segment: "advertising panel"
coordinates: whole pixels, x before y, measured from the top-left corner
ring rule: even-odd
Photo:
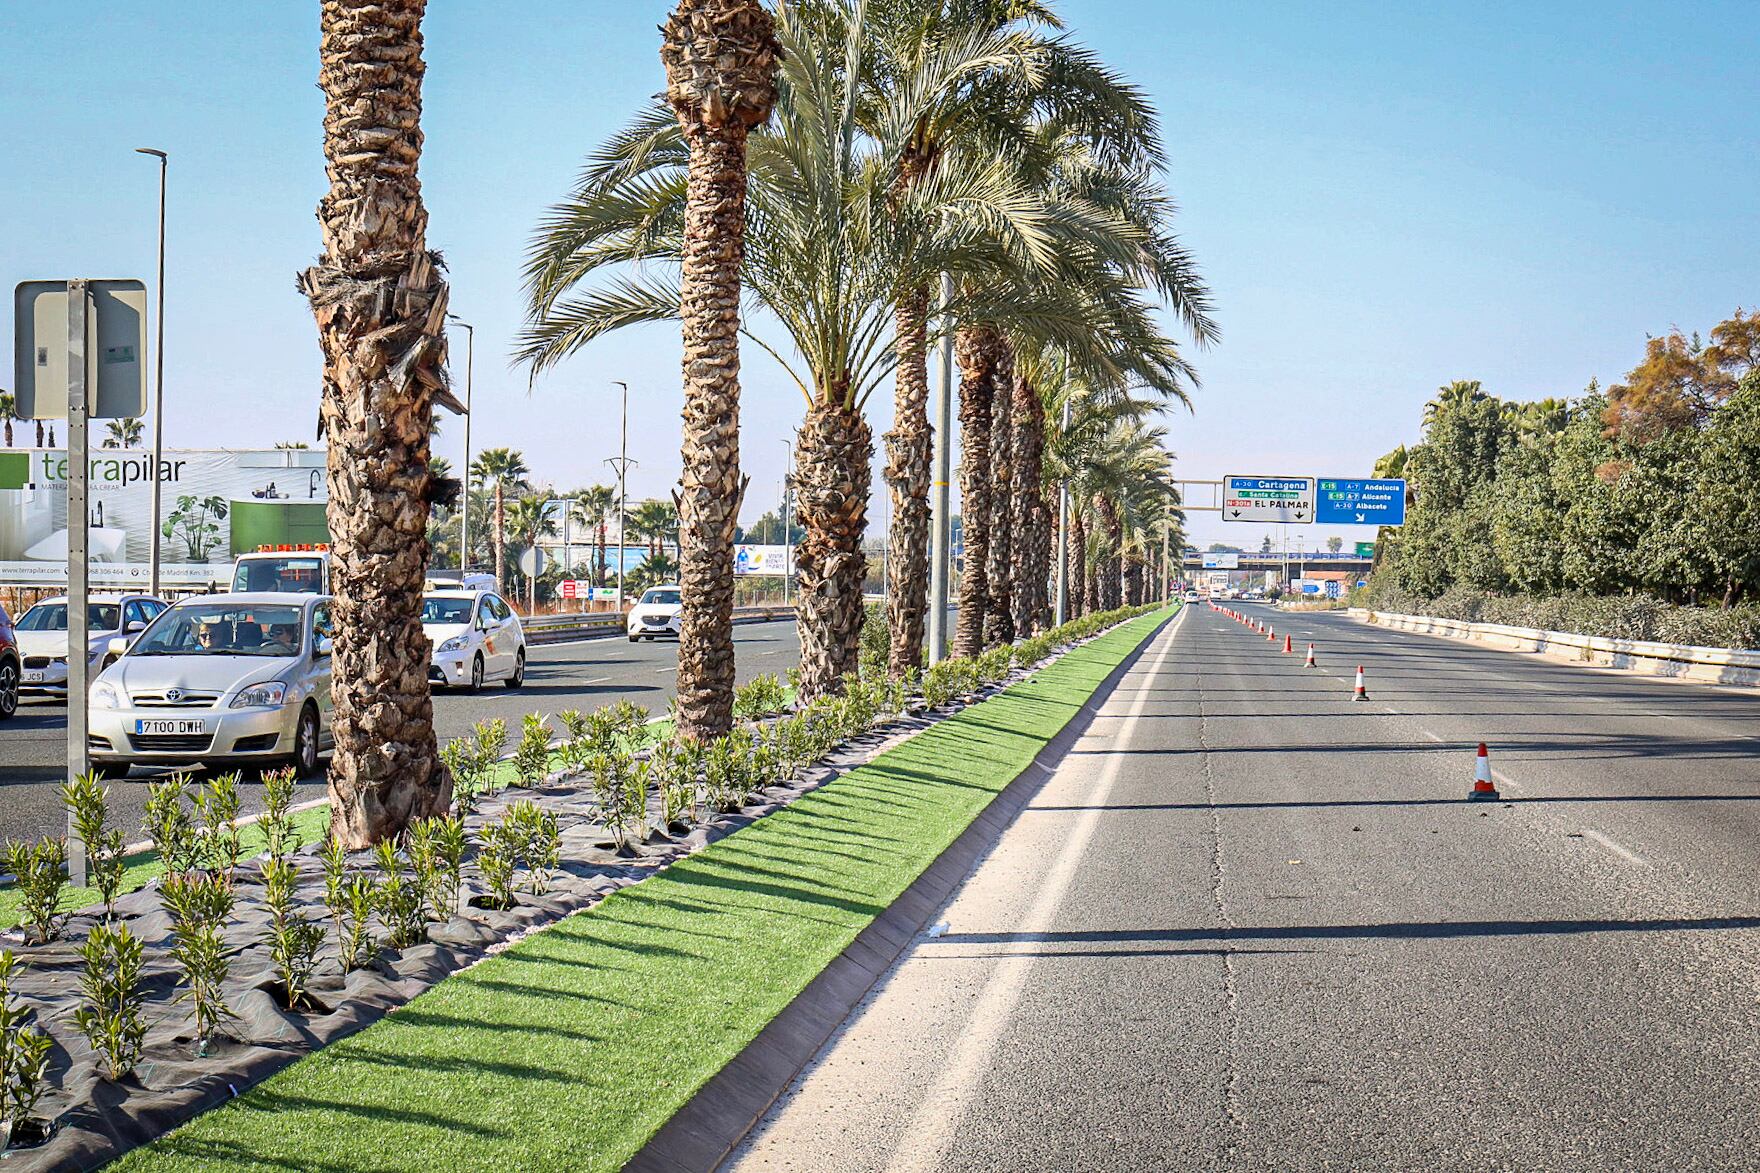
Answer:
[[[309,546],[327,542],[325,456],[323,450],[258,450],[182,449],[165,451],[158,472],[162,486],[161,579],[167,588],[195,588],[230,580],[229,566],[236,555],[266,545]],[[0,585],[59,587],[67,583],[67,455],[65,449],[0,449]],[[88,534],[91,582],[95,588],[144,587],[149,581],[152,454],[141,449],[94,449],[89,458]]]
[[[791,547],[783,544],[741,544],[735,546],[735,575],[743,575],[779,577],[794,573],[794,559]]]

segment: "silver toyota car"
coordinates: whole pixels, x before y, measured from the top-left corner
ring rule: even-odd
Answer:
[[[125,772],[130,765],[292,763],[304,777],[317,773],[320,752],[331,743],[331,618],[329,597],[280,593],[236,593],[195,597],[168,608],[126,648],[119,639],[109,649],[120,657],[97,678],[90,691],[89,721],[90,755],[94,766]]]

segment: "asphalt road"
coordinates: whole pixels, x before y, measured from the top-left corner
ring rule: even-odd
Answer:
[[[630,643],[620,636],[571,643],[530,646],[526,683],[515,691],[493,683],[474,695],[441,691],[435,697],[436,728],[442,740],[464,735],[478,722],[502,716],[516,735],[519,719],[533,710],[551,714],[572,708],[585,710],[626,698],[663,715],[674,690],[677,659],[676,641]],[[65,775],[66,711],[65,703],[26,700],[12,720],[0,725],[0,839],[60,833],[65,827],[65,814],[54,792]],[[781,673],[798,663],[799,643],[793,619],[736,626],[737,678],[740,683],[767,672]],[[129,780],[110,780],[112,817],[132,840],[141,838],[139,823],[150,773],[136,769]],[[296,801],[323,796],[323,782],[302,783]],[[260,807],[255,785],[243,788],[247,813]]]
[[[783,1098],[730,1164],[740,1170],[994,1170],[1754,1168],[1760,1146],[1760,698],[1736,690],[1666,682],[1363,626],[1341,615],[1263,615],[1319,646],[1319,672],[1223,617],[1197,607],[1156,639],[1101,708],[1093,725],[943,912],[945,935],[923,935]],[[1478,741],[1488,741],[1505,803],[1465,803]],[[1351,702],[1351,671],[1366,667],[1370,702]]]

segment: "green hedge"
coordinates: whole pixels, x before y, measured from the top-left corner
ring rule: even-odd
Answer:
[[[1430,599],[1403,591],[1389,582],[1378,582],[1353,594],[1352,604],[1377,610],[1470,622],[1499,624],[1603,637],[1733,649],[1760,649],[1760,604],[1744,604],[1729,608],[1679,606],[1645,594],[1610,596],[1567,594],[1548,596],[1500,595],[1458,586]]]

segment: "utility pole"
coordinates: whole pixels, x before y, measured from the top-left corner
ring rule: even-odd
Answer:
[[[935,664],[945,658],[947,642],[947,610],[949,590],[951,547],[951,521],[950,508],[953,330],[948,312],[953,296],[953,280],[950,274],[943,273],[941,294],[943,339],[934,436],[934,477],[932,485],[931,568],[928,626],[928,663]]]
[[[467,331],[467,360],[465,397],[463,490],[461,500],[460,541],[460,563],[461,583],[468,568],[469,540],[469,519],[471,475],[470,460],[471,456],[472,384],[474,361],[474,327],[456,315],[449,313],[448,318],[457,323]]]
[[[151,148],[137,148],[135,152],[158,158],[160,165],[158,212],[158,236],[155,326],[156,330],[155,359],[156,363],[152,437],[152,468],[150,486],[150,540],[149,593],[157,597],[161,592],[161,542],[163,427],[164,307],[166,194],[168,156],[166,152]]]
[[[790,606],[790,577],[792,546],[790,539],[788,490],[791,483],[793,464],[793,440],[781,440],[787,452],[779,506],[782,530],[781,537],[783,548],[783,606]]]
[[[1054,625],[1060,626],[1067,621],[1068,566],[1070,509],[1069,482],[1067,477],[1060,482],[1058,502],[1058,534]],[[1071,401],[1066,396],[1061,415],[1060,434],[1068,434],[1071,412]]]
[[[630,462],[627,457],[627,407],[628,387],[626,382],[614,381],[622,390],[620,453],[614,465],[618,475],[618,529],[617,578],[615,606],[618,613],[622,615],[624,602],[624,563],[626,487],[627,468]]]

